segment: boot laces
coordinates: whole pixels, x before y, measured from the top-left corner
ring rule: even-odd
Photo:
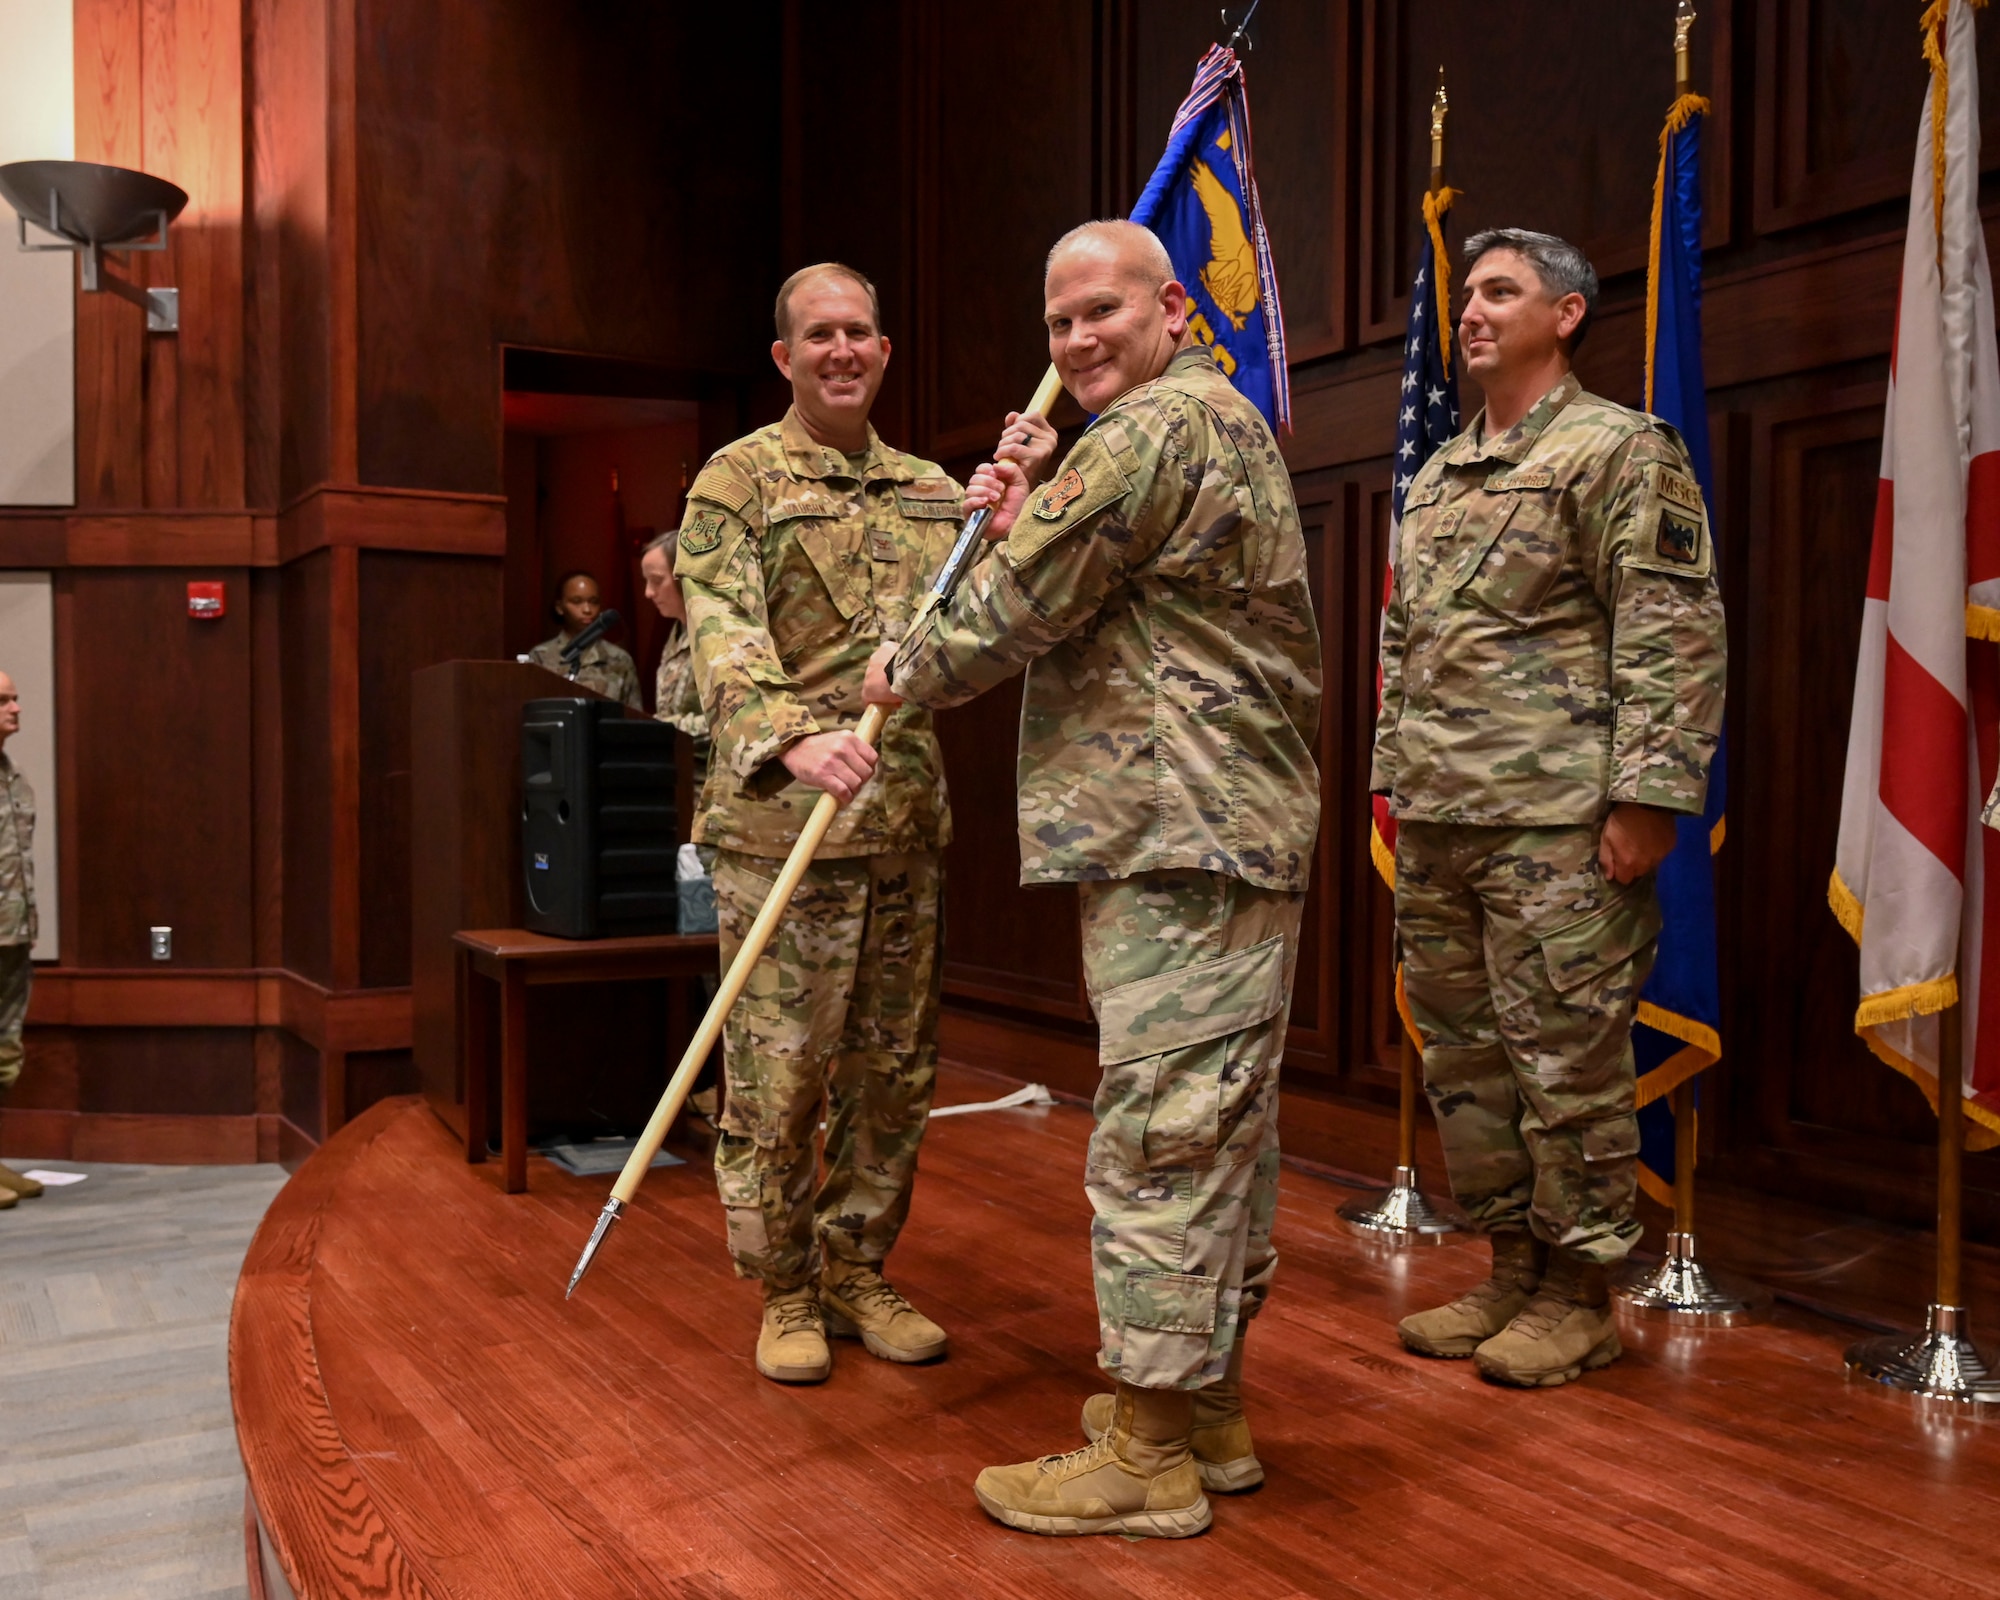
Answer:
[[[817,1331],[821,1325],[820,1311],[816,1299],[808,1292],[804,1291],[771,1300],[768,1307],[783,1333],[787,1334],[798,1331]]]
[[[1038,1464],[1043,1474],[1053,1474],[1095,1466],[1117,1454],[1110,1430],[1077,1450],[1041,1457]]]
[[[836,1286],[839,1294],[857,1306],[878,1308],[891,1314],[913,1309],[904,1297],[890,1285],[879,1272],[869,1268],[853,1268]]]

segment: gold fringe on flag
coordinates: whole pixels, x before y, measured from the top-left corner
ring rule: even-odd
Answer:
[[[1968,638],[1992,642],[2000,642],[2000,609],[1968,603],[1966,609],[1966,634]]]
[[[1667,147],[1672,135],[1686,128],[1695,115],[1707,115],[1711,109],[1709,101],[1703,96],[1688,94],[1677,97],[1671,106],[1659,138],[1659,155],[1650,226],[1645,339],[1645,374],[1644,409],[1650,413],[1653,407],[1660,284],[1659,285],[1665,191],[1667,180]]]
[[[1452,354],[1451,324],[1449,318],[1450,262],[1444,246],[1441,228],[1442,219],[1460,192],[1446,186],[1426,194],[1423,201],[1423,216],[1431,242],[1434,255],[1438,337],[1441,345],[1444,374],[1450,377]]]

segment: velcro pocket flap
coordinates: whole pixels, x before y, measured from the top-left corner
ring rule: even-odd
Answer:
[[[1568,992],[1630,960],[1658,935],[1659,920],[1651,897],[1634,888],[1618,895],[1609,903],[1542,936],[1541,946],[1550,984],[1559,994]]]
[[[1111,1065],[1181,1049],[1241,1031],[1274,1017],[1284,1002],[1285,942],[1282,934],[1253,946],[1192,966],[1178,968],[1102,991],[1099,1000],[1100,1064]]]
[[[767,514],[776,531],[795,539],[810,559],[842,618],[850,622],[869,606],[870,595],[857,584],[849,564],[829,533],[828,525],[837,526],[858,509],[837,496],[809,490],[796,493],[772,505]]]
[[[1132,1269],[1126,1273],[1123,1300],[1123,1320],[1126,1326],[1175,1333],[1213,1334],[1220,1280],[1199,1275]]]
[[[1125,495],[1129,484],[1128,476],[1099,430],[1086,433],[1048,484],[1031,492],[1007,537],[1006,546],[1017,567],[1026,563],[1061,537]]]

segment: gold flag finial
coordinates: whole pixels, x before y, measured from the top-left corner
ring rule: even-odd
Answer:
[[[1430,189],[1435,191],[1443,187],[1444,143],[1445,122],[1448,110],[1448,98],[1445,85],[1444,67],[1440,64],[1437,87],[1431,109],[1431,172]]]
[[[1675,36],[1676,96],[1685,96],[1691,92],[1691,72],[1689,52],[1689,36],[1697,15],[1693,0],[1678,0],[1675,21]]]

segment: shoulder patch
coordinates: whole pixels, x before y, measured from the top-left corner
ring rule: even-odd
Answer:
[[[720,511],[699,511],[681,528],[680,548],[689,555],[702,555],[716,548],[721,542],[724,518]]]
[[[1097,429],[1087,432],[1069,454],[1054,482],[1027,503],[1035,517],[1019,519],[1007,535],[1006,548],[1018,567],[1099,512],[1124,498],[1132,481]]]
[[[1050,521],[1058,521],[1068,506],[1085,493],[1085,484],[1082,475],[1075,467],[1071,467],[1055,482],[1047,487],[1035,501],[1033,509],[1036,517]]]
[[[753,489],[740,472],[732,466],[711,462],[697,477],[689,491],[689,499],[709,501],[733,513],[740,513],[753,496]]]
[[[1699,485],[1695,480],[1661,463],[1655,469],[1657,491],[1661,499],[1697,518],[1703,513],[1703,502]]]
[[[1713,566],[1713,550],[1707,513],[1697,480],[1664,462],[1654,462],[1646,470],[1647,492],[1642,496],[1623,565],[1687,578],[1708,578]]]

